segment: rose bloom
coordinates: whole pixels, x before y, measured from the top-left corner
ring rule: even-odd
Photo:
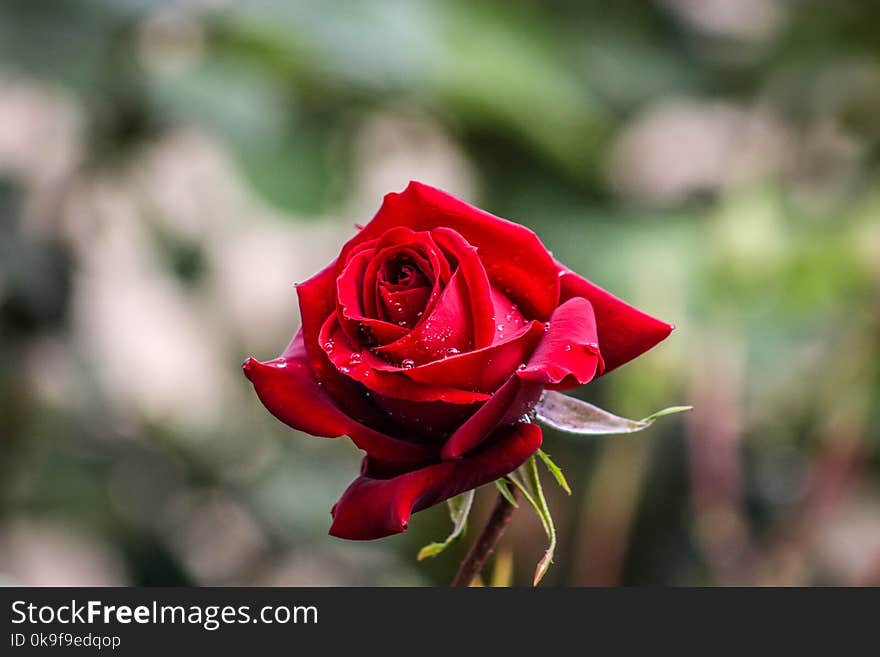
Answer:
[[[303,325],[280,357],[264,363],[249,358],[242,366],[264,406],[280,420],[300,431],[323,437],[348,436],[365,454],[360,473],[332,509],[331,535],[349,539],[373,539],[404,531],[412,513],[499,478],[517,468],[542,445],[542,432],[527,416],[545,389],[566,390],[582,385],[640,355],[666,337],[673,327],[641,312],[558,263],[531,230],[482,211],[430,186],[412,181],[403,192],[388,194],[375,217],[345,245],[337,259],[297,288]]]

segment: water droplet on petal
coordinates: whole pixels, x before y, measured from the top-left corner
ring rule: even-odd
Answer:
[[[547,332],[550,330],[551,326],[550,322],[549,321],[544,324],[544,331]]]
[[[517,370],[520,371],[524,371],[527,367],[528,366],[524,363],[522,363],[518,366]]]
[[[337,368],[341,373],[346,374],[347,374],[350,372],[350,368],[343,366],[341,366]]]
[[[461,353],[459,349],[452,347],[446,349],[446,356],[453,356]]]
[[[415,365],[414,361],[411,359],[403,359],[401,363],[401,367],[404,369],[410,369],[414,367]]]
[[[349,358],[349,365],[359,365],[362,361],[362,354],[357,352],[353,352]]]
[[[335,344],[334,344],[333,340],[328,340],[328,341],[324,343],[323,347],[325,351],[329,353],[330,351],[331,353],[334,348]]]
[[[573,347],[569,344],[565,346],[564,351],[566,352],[570,352],[572,348]]]
[[[499,324],[498,323],[497,328],[499,332],[503,332],[504,328],[504,326],[503,324]]]

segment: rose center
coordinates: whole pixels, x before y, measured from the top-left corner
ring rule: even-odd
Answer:
[[[405,257],[388,261],[381,271],[378,283],[378,310],[385,320],[411,329],[422,315],[431,292],[431,284],[427,276],[416,263]]]

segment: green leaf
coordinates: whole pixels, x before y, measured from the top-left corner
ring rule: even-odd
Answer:
[[[507,475],[508,479],[519,489],[528,503],[533,507],[546,531],[548,530],[545,518],[543,516],[540,508],[534,496],[530,484],[523,479],[519,470]],[[524,464],[520,469],[526,468]]]
[[[546,573],[553,559],[557,540],[555,528],[551,514],[544,495],[538,472],[536,459],[532,456],[527,463],[528,467],[528,474],[536,493],[536,499],[541,509],[541,513],[545,519],[545,528],[549,542],[548,548],[536,568],[533,585],[537,586]]]
[[[539,476],[536,459],[532,456],[528,461],[515,472],[507,476],[517,487],[536,512],[547,535],[549,544],[544,555],[537,565],[532,585],[537,586],[546,573],[553,559],[557,542],[556,532],[552,517],[544,495]]]
[[[515,508],[520,508],[510,489],[505,479],[502,478],[495,481],[495,484],[502,496]]]
[[[572,492],[568,483],[562,471],[551,459],[549,455],[539,448],[536,453],[554,477],[561,488],[570,496]]]
[[[558,430],[577,435],[600,435],[627,434],[643,430],[652,425],[656,419],[663,416],[691,410],[692,406],[676,406],[661,410],[641,420],[631,420],[617,416],[584,401],[553,391],[545,391],[535,408],[535,417],[542,423]]]
[[[416,559],[420,561],[426,558],[433,557],[444,551],[448,546],[465,532],[467,519],[471,509],[475,493],[475,490],[470,490],[447,501],[451,519],[453,523],[453,529],[449,536],[442,542],[433,542],[423,547],[419,552]]]
[[[657,419],[665,416],[693,410],[693,406],[672,406],[674,407],[669,407],[656,412],[641,420],[639,422],[651,424]]]

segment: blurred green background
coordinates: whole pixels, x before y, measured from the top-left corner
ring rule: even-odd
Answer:
[[[0,0],[0,579],[21,584],[431,585],[448,583],[473,534],[433,561],[415,563],[419,546],[445,536],[449,522],[443,505],[415,516],[407,534],[367,544],[327,537],[330,507],[357,471],[360,454],[345,440],[316,440],[287,429],[263,410],[238,367],[247,354],[266,359],[278,354],[299,323],[293,285],[323,266],[379,205],[382,195],[418,178],[536,230],[559,260],[679,328],[649,355],[576,393],[616,413],[638,418],[665,406],[689,402],[697,409],[630,438],[578,439],[547,432],[545,448],[564,469],[575,492],[568,498],[547,481],[561,539],[547,585],[880,584],[880,2],[763,0],[455,1]],[[522,509],[503,544],[499,583],[512,559],[514,584],[526,585],[544,546],[542,528]],[[495,494],[491,487],[479,493],[475,521],[484,518]]]

